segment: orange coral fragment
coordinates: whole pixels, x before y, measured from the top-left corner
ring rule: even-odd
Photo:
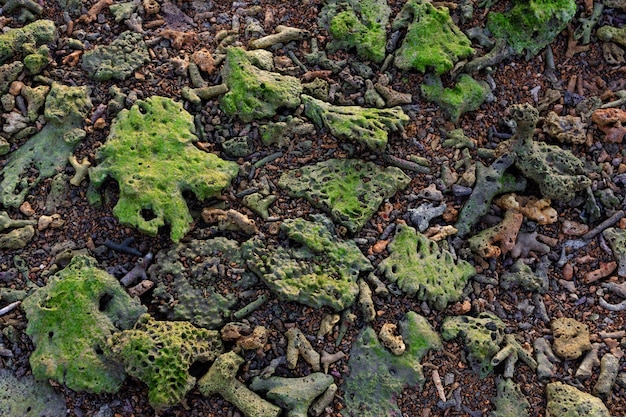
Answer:
[[[626,133],[626,129],[623,125],[626,120],[626,111],[618,108],[608,108],[604,109],[598,109],[593,112],[592,116],[592,120],[605,135],[605,141],[612,143],[622,143],[623,138]]]
[[[177,49],[181,49],[187,46],[193,46],[196,40],[196,36],[195,32],[190,31],[186,32],[177,31],[172,29],[164,29],[158,34],[161,36],[171,41],[173,47]]]
[[[515,193],[511,193],[503,196],[494,201],[497,206],[506,210],[515,210],[521,213],[526,217],[537,222],[540,225],[552,224],[558,220],[558,213],[551,206],[551,200],[546,198],[539,199],[533,196],[519,196]]]
[[[207,72],[208,74],[212,74],[215,69],[215,61],[210,51],[205,48],[203,48],[193,53],[192,57],[192,61],[203,71]]]
[[[107,7],[113,4],[113,0],[99,0],[88,10],[87,14],[80,16],[77,21],[84,23],[91,23],[97,19],[97,15],[103,11]]]
[[[523,219],[523,215],[519,212],[515,210],[508,210],[502,222],[488,229],[484,230],[478,234],[470,238],[468,242],[471,250],[480,257],[487,258],[497,257],[501,254],[505,254],[514,248]],[[499,242],[499,246],[494,245]]]

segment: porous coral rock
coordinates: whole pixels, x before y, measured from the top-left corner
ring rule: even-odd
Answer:
[[[615,257],[619,264],[618,275],[622,277],[626,277],[626,230],[624,229],[615,228],[611,227],[606,229],[602,232],[602,236],[607,240],[613,252]]]
[[[556,319],[551,322],[551,327],[553,335],[553,348],[556,355],[563,359],[572,360],[579,358],[584,352],[591,349],[589,329],[587,325],[571,318],[562,317]]]
[[[34,122],[38,118],[40,109],[45,103],[46,97],[50,90],[50,86],[43,85],[35,87],[25,86],[22,88],[20,93],[24,98],[27,102],[27,114],[29,121]]]
[[[466,74],[461,74],[458,78],[453,88],[444,88],[440,78],[427,75],[424,80],[425,82],[420,85],[420,91],[425,99],[437,103],[444,111],[448,117],[453,123],[457,123],[459,119],[464,113],[477,110],[480,106],[487,98],[491,91],[489,85],[482,81],[478,81]]]
[[[82,68],[89,73],[90,77],[97,81],[105,81],[113,79],[118,80],[123,80],[127,78],[136,70],[144,64],[150,61],[148,50],[141,34],[129,31],[121,33],[109,46],[98,46],[92,50],[85,52],[82,57]]]
[[[586,173],[582,161],[567,150],[541,142],[533,141],[534,131],[539,116],[537,110],[528,104],[523,105],[515,105],[509,108],[511,118],[518,124],[514,135],[508,140],[498,145],[496,149],[496,154],[501,155],[505,153],[511,153],[515,161],[515,166],[525,177],[534,181],[538,185],[542,195],[547,198],[567,202],[573,199],[578,191],[584,190],[592,184]]]
[[[587,124],[582,121],[582,118],[570,115],[562,116],[557,115],[555,112],[551,111],[544,119],[543,128],[542,126],[543,131],[551,137],[556,138],[560,143],[581,144],[586,143]]]
[[[406,350],[406,346],[403,340],[401,335],[396,334],[396,330],[397,326],[392,323],[384,323],[379,333],[379,339],[384,346],[391,351],[394,355],[398,356],[403,354]]]
[[[468,38],[456,25],[450,16],[448,8],[444,7],[435,7],[430,1],[416,0],[408,0],[392,23],[392,30],[397,31],[406,28],[407,32],[401,47],[395,53],[394,65],[401,70],[415,69],[423,73],[432,68],[436,74],[440,75],[452,69],[455,64],[461,59],[467,58],[472,55],[474,51]]]
[[[194,327],[191,323],[182,321],[157,321],[146,314],[140,318],[132,329],[113,334],[108,341],[107,356],[123,364],[128,374],[143,381],[148,387],[149,404],[158,410],[172,406],[180,402],[188,391],[194,387],[196,378],[189,374],[189,369],[194,362],[212,362],[223,352],[223,346],[218,332]]]
[[[236,231],[251,235],[256,234],[258,230],[254,221],[244,214],[232,209],[225,210],[214,208],[206,208],[202,210],[201,215],[203,221],[209,224],[217,224],[218,229],[222,231]]]
[[[24,67],[23,63],[20,61],[14,61],[0,66],[0,95],[6,94],[9,90],[11,83],[16,80],[21,72],[23,71]]]
[[[361,272],[369,272],[374,268],[353,241],[338,239],[332,231],[333,226],[329,219],[322,215],[314,215],[311,222],[301,218],[285,220],[280,227],[288,237],[302,246],[286,248],[271,242],[265,242],[257,237],[242,244],[242,252],[249,268],[256,273],[280,299],[299,302],[317,308],[327,306],[336,311],[341,311],[353,304],[358,293],[357,280]]]
[[[201,200],[219,195],[237,174],[239,169],[236,163],[222,160],[214,154],[201,151],[192,144],[196,139],[193,118],[180,104],[168,98],[155,96],[137,101],[130,110],[122,110],[113,121],[107,141],[97,152],[98,165],[90,169],[89,176],[93,186],[100,187],[109,176],[119,183],[120,197],[112,212],[122,224],[133,226],[145,233],[155,237],[159,228],[168,222],[171,226],[170,238],[177,243],[189,230],[192,219],[183,196],[184,191],[191,191]]]
[[[596,31],[596,35],[599,40],[606,42],[613,42],[622,46],[622,47],[626,47],[626,31],[623,27],[621,28],[610,26],[602,26]]]
[[[312,204],[329,213],[333,220],[344,226],[352,233],[358,232],[377,210],[383,200],[390,197],[409,184],[410,178],[399,169],[394,167],[382,168],[373,163],[354,159],[331,159],[322,162],[286,172],[282,175],[278,183],[279,187],[287,190],[292,197],[304,197]]]
[[[17,55],[24,55],[24,59],[33,54],[37,54],[37,51],[40,46],[44,46],[54,40],[56,36],[56,28],[53,21],[48,20],[38,20],[21,28],[11,29],[0,35],[0,64],[4,64]]]
[[[558,220],[558,213],[551,206],[551,202],[548,198],[539,199],[533,196],[520,196],[514,193],[503,196],[495,200],[494,203],[501,208],[507,210],[512,209],[520,212],[526,217],[536,222],[541,225],[552,224]]]
[[[512,378],[514,375],[516,362],[520,359],[528,365],[531,370],[535,371],[538,365],[532,356],[532,354],[523,348],[513,334],[506,334],[504,338],[504,345],[494,356],[491,360],[491,365],[494,367],[504,363],[504,367],[503,376],[506,378]]]
[[[328,0],[320,14],[320,20],[323,26],[328,29],[333,39],[326,48],[332,53],[340,49],[356,48],[357,54],[362,58],[378,63],[383,61],[385,57],[386,29],[391,11],[386,0],[366,0],[362,1],[352,0]]]
[[[523,215],[513,210],[508,210],[505,214],[505,216],[501,223],[484,230],[473,236],[468,239],[469,247],[474,253],[483,258],[493,258],[509,252],[515,247],[516,241],[523,219]],[[499,246],[494,245],[499,242]]]
[[[403,293],[415,296],[418,300],[425,301],[432,307],[440,311],[446,308],[448,303],[459,300],[463,289],[471,276],[475,274],[474,266],[463,260],[455,260],[451,253],[439,246],[414,229],[405,225],[399,224],[394,239],[387,248],[391,255],[380,263],[377,271],[391,281],[396,283]]]
[[[287,411],[286,417],[307,417],[309,408],[315,399],[324,393],[333,382],[333,377],[319,372],[315,372],[307,376],[296,378],[287,378],[275,376],[271,376],[265,379],[258,377],[253,378],[251,385],[252,390],[257,391],[266,392],[266,396],[275,402],[282,408]]]
[[[598,379],[593,389],[593,394],[600,397],[605,398],[609,396],[616,381],[620,367],[619,363],[621,359],[611,353],[606,353],[602,358],[600,362],[600,374],[598,375]]]
[[[47,382],[41,382],[35,381],[32,375],[26,375],[18,378],[8,369],[2,368],[0,371],[0,414],[4,416],[37,417],[62,417],[66,416],[66,409],[65,400],[63,396],[55,391]]]
[[[365,327],[359,335],[351,350],[348,365],[351,373],[345,377],[344,394],[347,415],[367,417],[376,417],[402,414],[395,400],[406,386],[421,386],[424,382],[424,376],[420,362],[429,350],[441,350],[443,346],[439,335],[432,327],[424,317],[410,311],[399,324],[401,335],[406,345],[406,350],[402,355],[396,356],[386,349],[377,338],[376,333],[371,327]]]
[[[289,369],[296,369],[298,358],[301,356],[312,368],[316,372],[320,370],[320,354],[314,350],[311,344],[303,333],[298,328],[294,327],[286,331],[285,335],[288,341],[286,352],[286,361]]]
[[[192,240],[186,243],[180,243],[158,253],[152,266],[148,269],[148,273],[157,283],[154,293],[155,302],[159,305],[159,309],[171,320],[187,320],[197,326],[213,329],[222,326],[237,301],[234,294],[227,293],[223,295],[215,290],[219,280],[237,276],[231,268],[243,268],[244,262],[241,256],[239,244],[235,241],[220,237],[204,240]],[[186,266],[185,258],[194,262]]]
[[[220,107],[229,116],[236,116],[246,123],[256,119],[266,118],[275,115],[278,108],[294,108],[300,104],[300,95],[302,91],[302,87],[298,79],[261,69],[255,66],[248,55],[242,48],[231,47],[226,50],[226,59],[222,71],[223,80],[228,86],[229,90],[220,100]]]
[[[496,409],[489,417],[530,417],[530,411],[531,407],[528,400],[521,391],[520,387],[511,378],[498,378],[496,381],[496,387],[497,393],[496,397],[491,400]]]
[[[548,290],[549,284],[547,270],[550,262],[542,263],[537,266],[537,271],[534,273],[530,266],[520,260],[518,260],[512,265],[510,269],[502,274],[499,281],[502,288],[509,290],[513,289],[515,286],[519,286],[525,290],[533,292],[544,293]]]
[[[609,411],[600,398],[584,392],[574,387],[561,382],[553,382],[546,385],[547,404],[546,407],[546,417],[611,417]]]
[[[69,87],[54,82],[46,98],[44,114],[47,123],[42,130],[28,140],[25,144],[9,155],[6,164],[0,173],[0,203],[5,206],[17,208],[23,203],[28,193],[40,183],[42,179],[51,177],[66,166],[68,155],[73,152],[74,148],[86,135],[85,131],[80,128],[92,105],[87,87]],[[27,173],[34,167],[38,172],[35,177]]]
[[[281,147],[289,145],[292,138],[296,135],[310,135],[315,132],[315,128],[313,124],[305,122],[303,119],[296,117],[288,116],[285,121],[271,122],[260,127],[259,130],[262,142],[266,145],[270,145],[275,144]]]
[[[618,108],[603,108],[595,110],[592,114],[592,120],[605,135],[604,139],[610,143],[622,143],[624,136],[626,133],[626,127],[622,124],[626,123],[626,111]]]
[[[442,338],[447,341],[451,340],[457,337],[461,337],[465,343],[465,349],[468,354],[467,358],[474,371],[478,373],[482,379],[491,372],[493,368],[491,361],[494,356],[501,350],[500,346],[504,340],[504,336],[505,323],[499,318],[493,314],[488,312],[482,312],[477,317],[463,316],[446,317],[443,322],[441,329]]]
[[[95,259],[84,256],[75,256],[69,265],[52,277],[46,286],[38,289],[23,301],[22,306],[26,313],[28,321],[26,332],[31,338],[36,348],[30,357],[30,363],[35,377],[40,380],[52,379],[74,390],[98,393],[104,392],[113,393],[118,390],[126,375],[120,365],[107,359],[104,354],[107,338],[118,331],[131,328],[137,319],[146,309],[138,300],[130,298],[116,279],[104,271],[97,268]]]
[[[529,2],[516,0],[512,8],[504,13],[491,12],[487,19],[487,28],[497,38],[504,38],[516,54],[520,54],[525,50],[527,59],[533,57],[542,49],[553,41],[560,32],[564,29],[574,16],[576,12],[576,2],[572,0],[537,0]]]
[[[376,151],[383,151],[387,145],[389,132],[401,131],[409,118],[400,107],[386,109],[366,108],[358,106],[337,106],[317,99],[307,95],[302,95],[302,101],[305,106],[304,112],[319,128],[326,127],[334,137],[362,143],[370,149]]]

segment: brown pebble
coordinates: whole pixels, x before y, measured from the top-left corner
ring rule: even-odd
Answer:
[[[98,118],[94,123],[93,128],[96,130],[100,130],[106,127],[106,123],[105,119],[101,117],[102,118]]]
[[[13,81],[10,85],[9,89],[9,93],[14,96],[18,96],[21,92],[22,88],[24,87],[24,83],[22,81],[16,80],[18,81]]]
[[[563,267],[562,272],[562,276],[564,280],[571,281],[573,277],[573,268],[571,264],[570,263],[566,263]]]
[[[584,280],[585,283],[592,283],[610,275],[617,267],[617,263],[614,261],[609,262],[600,264],[600,268],[589,272],[585,275]]]
[[[388,240],[379,240],[371,248],[373,253],[379,254],[383,252],[386,248],[389,242]]]
[[[29,202],[25,201],[27,202],[22,203],[19,208],[20,212],[26,216],[30,217],[34,215],[35,215],[35,211],[32,207]]]
[[[621,229],[626,229],[626,217],[624,218],[623,218],[619,221],[618,226]]]

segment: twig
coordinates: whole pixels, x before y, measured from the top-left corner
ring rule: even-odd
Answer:
[[[105,246],[110,249],[119,252],[125,253],[136,256],[142,256],[141,252],[137,249],[130,247],[130,246],[135,240],[132,236],[119,243],[117,243],[107,239],[104,243]]]
[[[1,309],[0,310],[0,316],[2,316],[10,312],[16,308],[21,304],[21,301],[16,301],[14,302],[9,304]]]
[[[584,235],[582,237],[583,240],[590,240],[594,238],[601,233],[606,229],[612,226],[621,220],[626,214],[623,210],[619,210],[610,217],[592,229]]]

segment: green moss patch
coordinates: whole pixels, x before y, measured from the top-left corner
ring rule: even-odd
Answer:
[[[134,226],[147,235],[155,236],[159,228],[167,222],[171,227],[170,236],[173,241],[178,242],[189,230],[192,220],[182,192],[191,191],[201,200],[219,195],[238,173],[238,164],[221,159],[213,154],[204,152],[192,145],[196,139],[193,118],[180,104],[168,98],[156,96],[135,103],[130,110],[122,110],[113,122],[107,141],[97,152],[98,166],[90,170],[89,175],[93,185],[99,188],[108,176],[114,179],[119,183],[120,197],[113,212],[122,224]]]
[[[440,79],[435,77],[429,77],[425,78],[425,83],[420,86],[420,90],[424,98],[430,101],[437,103],[444,111],[450,120],[456,123],[463,114],[467,112],[477,110],[490,93],[490,87],[484,82],[478,81],[466,74],[461,74],[453,88],[444,88]]]
[[[56,28],[53,21],[48,20],[38,20],[21,28],[11,29],[0,35],[0,64],[3,64],[18,56],[22,56],[26,59],[30,54],[38,55],[39,48],[53,41],[56,37]],[[48,56],[46,53],[46,60]]]

